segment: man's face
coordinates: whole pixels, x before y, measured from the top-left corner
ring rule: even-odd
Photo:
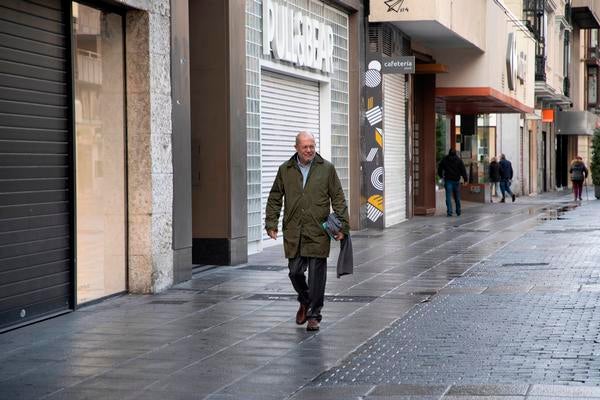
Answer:
[[[315,141],[313,137],[308,135],[303,135],[299,137],[298,144],[295,145],[295,148],[298,154],[299,160],[302,164],[307,164],[313,160],[315,156],[316,151],[315,150]]]

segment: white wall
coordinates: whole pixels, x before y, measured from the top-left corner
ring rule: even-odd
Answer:
[[[389,12],[387,3],[382,0],[370,0],[369,22],[406,22],[411,23],[420,22],[424,23],[435,21],[450,31],[480,49],[485,50],[485,23],[486,3],[492,0],[403,0],[399,12]]]
[[[432,51],[433,55],[437,62],[447,65],[449,73],[445,74],[438,74],[436,83],[437,87],[456,88],[470,87],[468,88],[489,87],[531,108],[534,108],[535,76],[535,42],[529,34],[524,33],[524,29],[520,29],[507,13],[494,2],[490,0],[487,4],[486,21],[486,40],[485,48],[490,50],[482,53],[474,49],[458,49],[452,48],[436,49]],[[527,58],[526,71],[526,79],[522,83],[518,78],[515,83],[515,90],[510,90],[507,81],[506,55],[509,33],[515,33],[517,54],[524,52]]]
[[[513,171],[513,179],[511,188],[515,194],[522,195],[521,180],[519,175],[521,166],[520,155],[520,133],[521,129],[520,124],[520,114],[497,114],[497,141],[496,145],[498,158],[499,161],[500,154],[504,153],[507,159],[512,163]],[[528,150],[524,152],[524,162],[527,163],[528,155]]]

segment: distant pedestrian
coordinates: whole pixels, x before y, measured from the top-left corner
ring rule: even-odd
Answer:
[[[490,184],[490,202],[493,203],[493,197],[497,197],[498,193],[498,188],[500,180],[500,175],[499,164],[497,161],[496,157],[492,157],[491,161],[488,168],[488,176]]]
[[[327,221],[330,213],[330,205],[336,215],[341,229],[332,236],[336,240],[343,240],[349,233],[348,211],[343,190],[334,166],[316,153],[314,136],[310,133],[302,131],[296,136],[295,153],[289,160],[279,166],[277,174],[268,198],[266,208],[265,227],[269,237],[276,240],[278,232],[278,223],[282,207],[284,205],[283,227],[284,247],[285,255],[288,259],[289,275],[292,285],[298,294],[299,308],[296,314],[296,323],[301,325],[308,321],[306,330],[311,331],[319,330],[322,309],[324,302],[327,271],[327,260],[330,250],[330,237],[321,224]],[[308,285],[305,274],[308,268]]]
[[[571,179],[573,187],[574,201],[582,200],[581,194],[582,196],[583,183],[585,179],[587,179],[588,174],[588,170],[583,160],[580,156],[576,156],[572,162],[569,171],[571,175]]]
[[[455,201],[456,211],[457,216],[461,216],[460,187],[460,178],[462,177],[465,184],[468,180],[465,166],[463,162],[458,156],[455,149],[451,148],[448,153],[440,162],[438,168],[438,174],[444,181],[445,192],[446,198],[447,216],[450,217],[453,215],[451,196],[453,196]]]
[[[513,170],[511,162],[507,160],[505,155],[501,153],[501,159],[499,163],[500,184],[500,188],[502,196],[501,202],[505,202],[505,197],[507,193],[511,196],[513,203],[516,199],[516,195],[512,192],[510,187],[512,182],[513,174]]]

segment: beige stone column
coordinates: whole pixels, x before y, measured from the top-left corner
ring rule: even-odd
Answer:
[[[128,221],[129,233],[128,280],[130,293],[154,293],[168,288],[173,281],[172,219],[173,191],[172,155],[171,136],[172,131],[171,116],[170,49],[169,1],[130,1],[143,10],[127,12],[126,21],[127,117],[128,171]]]

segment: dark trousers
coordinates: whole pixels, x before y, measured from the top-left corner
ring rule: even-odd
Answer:
[[[453,196],[456,204],[456,210],[457,216],[461,214],[460,188],[460,181],[447,180],[446,178],[445,183],[445,191],[446,199],[447,215],[451,216],[453,211],[452,207],[452,203],[451,199]]]
[[[326,269],[327,267],[326,258],[318,258],[297,256],[297,257],[289,259],[289,277],[295,290],[298,294],[298,301],[308,307],[307,315],[308,319],[316,319],[321,322],[321,312],[324,302],[326,279]],[[308,285],[305,274],[308,267]]]
[[[502,195],[502,198],[505,198],[505,194],[507,193],[511,196],[513,196],[513,193],[510,188],[510,184],[508,180],[501,180],[500,183],[500,187]]]
[[[575,200],[580,199],[581,199],[583,186],[583,181],[579,180],[574,180],[572,181],[573,187],[573,191]]]

